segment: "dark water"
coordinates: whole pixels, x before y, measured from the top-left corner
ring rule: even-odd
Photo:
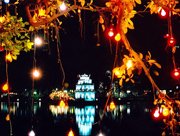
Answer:
[[[111,112],[107,106],[105,115],[103,113],[104,105],[87,105],[62,107],[55,105],[51,105],[42,101],[34,103],[33,110],[29,103],[21,102],[15,102],[11,103],[11,116],[12,124],[13,136],[28,136],[29,131],[33,128],[37,136],[66,136],[71,128],[76,136],[82,135],[91,136],[98,136],[99,132],[101,132],[106,136],[161,136],[161,122],[153,120],[151,116],[152,103],[145,101],[146,102],[141,101],[121,103],[116,105],[116,109]],[[1,102],[0,113],[0,136],[9,136],[9,123],[6,119],[7,112],[8,110],[6,102]]]

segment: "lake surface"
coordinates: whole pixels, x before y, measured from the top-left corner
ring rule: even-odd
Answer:
[[[74,105],[62,107],[58,105],[52,105],[42,101],[34,102],[33,106],[27,102],[12,102],[10,111],[11,111],[12,128],[13,132],[13,136],[27,136],[32,127],[37,136],[66,136],[71,129],[74,131],[75,136],[97,136],[101,132],[106,136],[161,136],[162,127],[162,123],[159,121],[155,121],[151,116],[152,106],[152,102],[144,101],[134,101],[122,103],[117,104],[115,109],[111,111],[107,106],[106,111],[103,115],[104,105],[95,104],[91,105],[84,105],[78,106]],[[6,102],[1,102],[0,113],[0,136],[9,136],[9,123],[6,118],[8,111],[8,107]]]

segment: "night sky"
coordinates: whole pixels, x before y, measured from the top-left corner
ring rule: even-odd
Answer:
[[[111,70],[113,66],[114,57],[114,52],[110,53],[110,47],[109,40],[106,38],[104,33],[100,29],[100,38],[99,42],[101,46],[95,46],[98,42],[96,34],[97,34],[97,17],[98,17],[96,13],[84,12],[82,18],[83,16],[83,29],[81,37],[78,19],[76,15],[66,18],[60,18],[64,22],[60,31],[60,37],[61,41],[60,48],[60,53],[61,59],[66,76],[65,81],[69,83],[71,88],[74,89],[78,79],[77,76],[79,74],[90,74],[93,80],[96,85],[105,78],[105,74],[107,70]],[[170,49],[166,47],[166,41],[163,37],[167,32],[168,27],[167,24],[167,20],[161,19],[156,15],[142,14],[136,16],[133,20],[134,22],[135,30],[129,30],[127,36],[132,46],[137,52],[141,52],[145,55],[149,50],[152,54],[152,58],[156,60],[162,65],[162,69],[159,69],[160,77],[154,77],[155,80],[161,88],[173,87],[178,82],[170,77],[170,72],[173,68]],[[49,45],[45,45],[37,50],[36,54],[37,66],[41,68],[43,72],[43,76],[41,80],[35,82],[35,88],[38,88],[44,90],[52,89],[61,86],[62,78],[62,72],[57,61],[57,57],[56,42],[51,41]],[[13,62],[9,64],[9,81],[13,90],[17,90],[21,91],[26,88],[31,90],[32,84],[32,80],[30,74],[33,62],[33,52],[26,53],[22,52],[20,56],[18,56],[18,60]],[[180,47],[180,18],[176,17],[173,17],[173,32],[177,42],[177,46]],[[1,53],[0,66],[0,73],[1,85],[5,80],[5,64],[3,61],[3,53]],[[180,63],[179,56],[179,48],[177,48],[175,59],[178,67]],[[116,45],[112,44],[112,49],[114,49]],[[122,57],[123,53],[121,53],[120,58]]]

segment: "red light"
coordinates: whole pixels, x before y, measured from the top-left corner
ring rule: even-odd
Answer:
[[[169,38],[171,36],[167,33],[164,37],[165,38]]]
[[[172,77],[176,79],[179,79],[180,77],[180,73],[179,69],[174,69],[172,73]]]
[[[4,51],[4,47],[0,45],[0,52],[3,51]]]
[[[176,43],[176,39],[175,41],[174,37],[169,37],[168,42],[169,47],[170,46],[174,46]]]
[[[108,35],[110,38],[114,36],[114,33],[113,28],[110,28],[108,32]]]

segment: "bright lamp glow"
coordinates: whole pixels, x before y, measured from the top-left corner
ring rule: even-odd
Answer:
[[[7,5],[10,1],[11,0],[4,0],[4,1]]]
[[[68,136],[74,136],[74,133],[71,129],[68,134]]]
[[[157,118],[160,116],[159,109],[156,109],[153,115],[156,119]]]
[[[42,38],[38,37],[37,36],[34,40],[34,44],[38,46],[41,46],[43,42]]]
[[[110,107],[110,110],[114,110],[116,107],[115,103],[112,101],[110,103],[109,109]]]
[[[9,90],[9,86],[8,83],[6,83],[2,86],[2,90],[5,92],[7,92]]]
[[[35,68],[35,69],[32,70],[32,75],[34,79],[39,79],[41,76],[42,75],[40,69]]]
[[[28,136],[35,136],[35,133],[32,129],[28,134]]]
[[[101,132],[99,132],[98,136],[106,136]]]
[[[67,8],[66,4],[63,2],[62,2],[59,8],[60,8],[61,11],[65,11]]]

